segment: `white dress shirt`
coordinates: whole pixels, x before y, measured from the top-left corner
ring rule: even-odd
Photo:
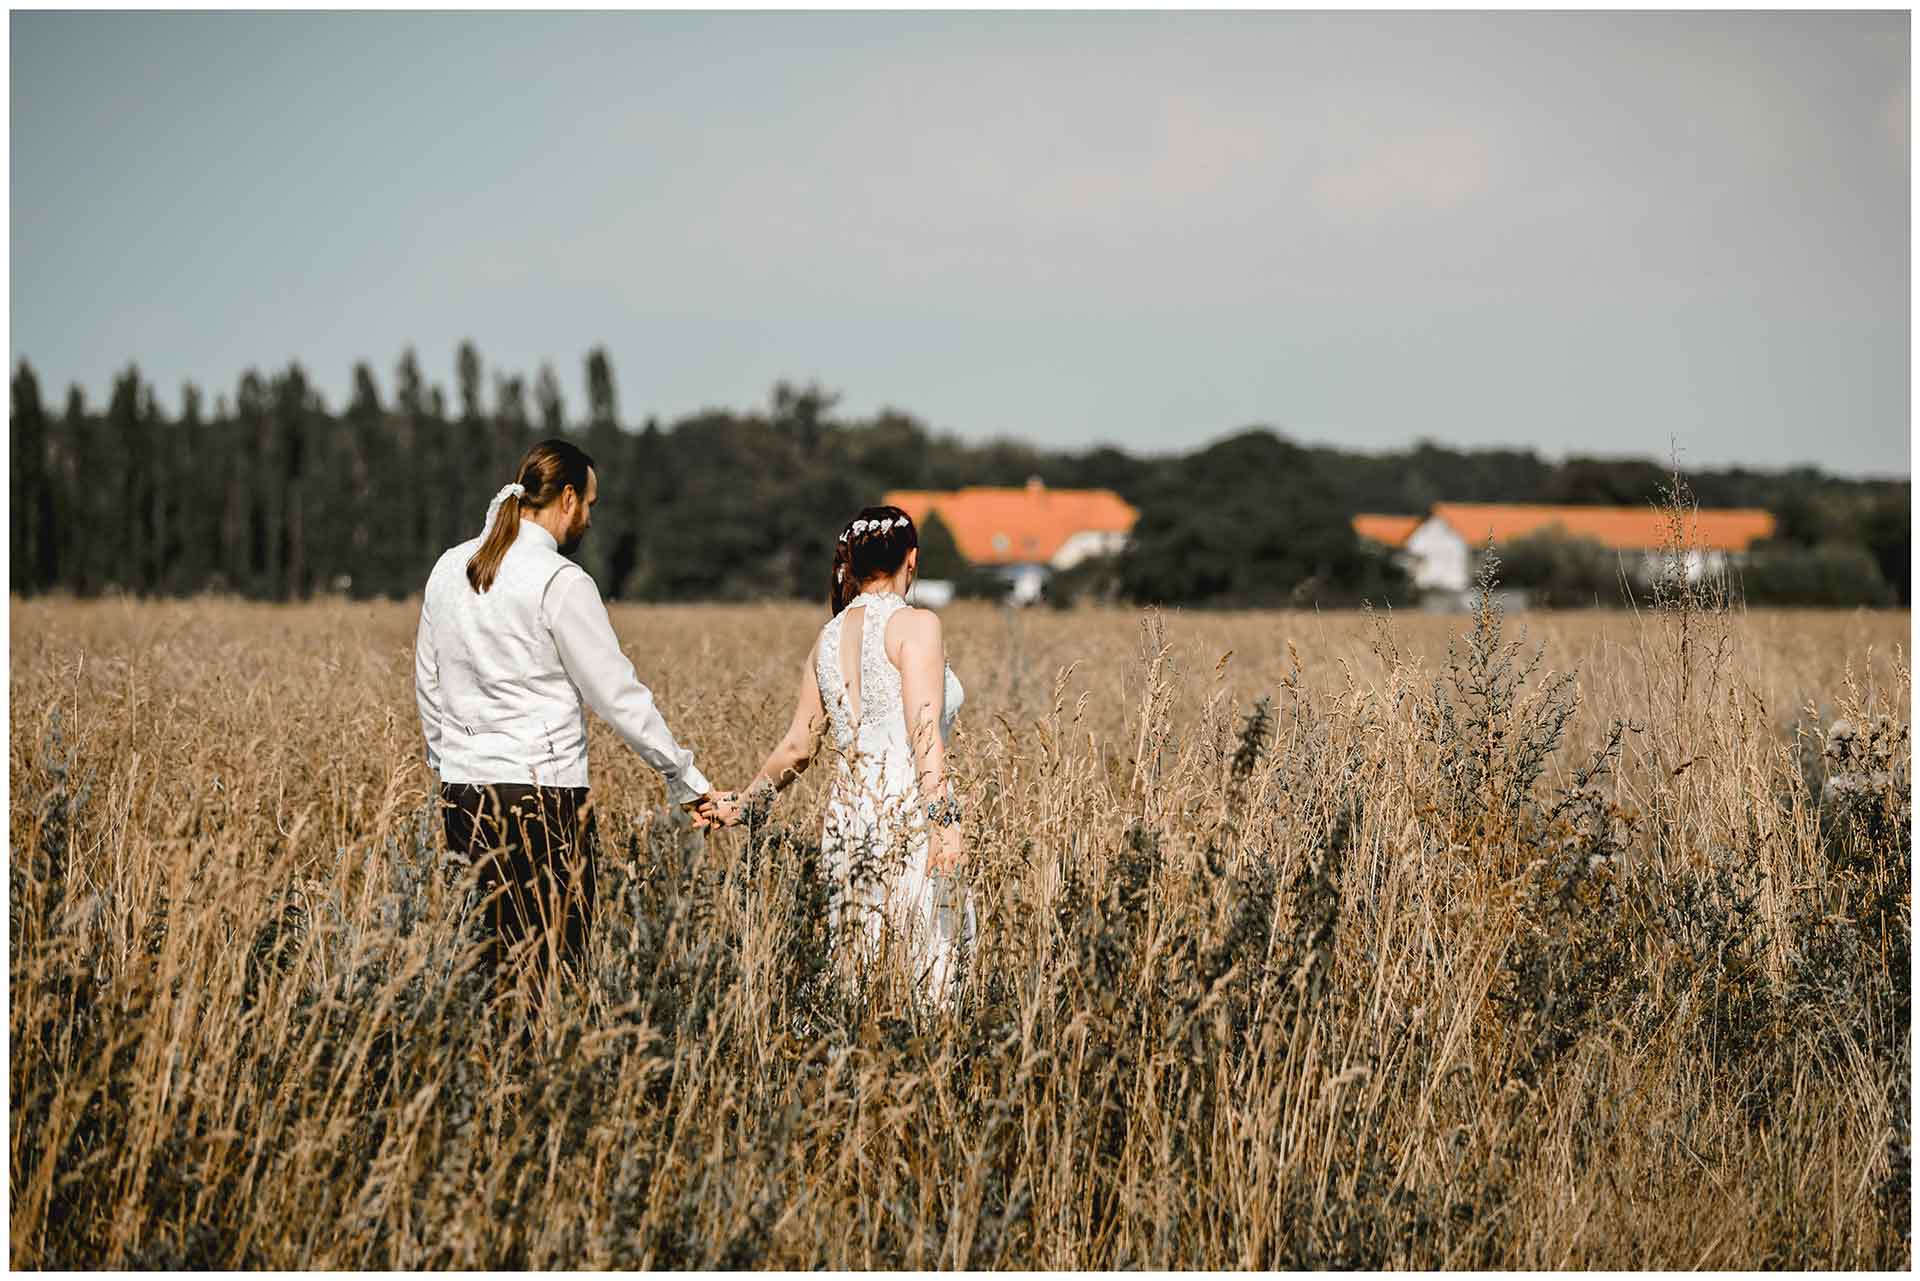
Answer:
[[[552,534],[524,517],[489,592],[475,593],[466,578],[466,564],[483,541],[477,537],[448,550],[435,565],[423,597],[415,654],[416,697],[426,742],[428,764],[444,782],[589,786],[585,708],[592,707],[666,782],[671,803],[685,804],[712,789],[669,730],[652,697],[620,647],[592,576],[560,554]]]

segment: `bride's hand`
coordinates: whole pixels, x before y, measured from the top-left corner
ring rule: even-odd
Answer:
[[[720,793],[708,792],[685,807],[694,818],[695,828],[722,828],[737,825],[741,817],[741,807],[738,795],[731,792]]]
[[[951,876],[957,875],[965,858],[964,845],[960,823],[933,826],[929,834],[929,851],[928,866],[930,872]]]

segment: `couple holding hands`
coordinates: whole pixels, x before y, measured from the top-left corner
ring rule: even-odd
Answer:
[[[675,739],[619,644],[592,576],[567,558],[589,529],[599,483],[592,459],[570,442],[552,438],[534,445],[490,506],[482,535],[450,548],[436,563],[424,592],[415,649],[415,688],[430,768],[438,774],[449,858],[472,868],[486,903],[490,964],[497,968],[525,943],[535,944],[537,971],[581,961],[594,900],[595,828],[589,798],[584,708],[600,714],[667,782],[670,800],[689,808],[703,825],[728,826],[763,816],[777,795],[813,762],[820,726],[830,735],[835,763],[822,831],[822,848],[837,888],[833,921],[870,945],[895,937],[921,990],[942,1004],[950,1001],[976,928],[970,903],[953,878],[963,856],[959,808],[948,787],[944,747],[964,691],[945,661],[940,618],[904,601],[918,569],[917,531],[909,515],[895,507],[866,507],[838,536],[832,569],[831,612],[800,672],[792,721],[745,793],[716,793]]]

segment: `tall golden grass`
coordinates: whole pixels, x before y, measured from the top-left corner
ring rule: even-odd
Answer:
[[[1906,614],[1748,613],[1665,603],[1647,612],[1534,616],[949,611],[949,653],[969,692],[955,744],[982,937],[957,1009],[933,1012],[893,975],[837,979],[816,844],[822,769],[783,798],[767,830],[702,835],[663,809],[659,781],[597,721],[591,746],[604,852],[588,974],[559,992],[527,1051],[469,973],[461,893],[444,880],[409,676],[415,607],[327,602],[281,607],[210,600],[11,604],[11,1260],[16,1266],[535,1267],[1905,1267],[1909,1260],[1909,677]],[[780,732],[818,609],[770,607],[615,608],[615,627],[676,728],[717,782],[743,784]]]

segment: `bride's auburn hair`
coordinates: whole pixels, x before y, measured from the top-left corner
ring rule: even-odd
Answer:
[[[862,582],[897,572],[910,552],[918,547],[917,531],[911,517],[898,506],[865,506],[843,530],[836,542],[829,596],[832,614],[837,616],[860,592]]]
[[[585,501],[593,459],[576,445],[559,437],[536,442],[523,457],[515,474],[515,482],[524,487],[524,496],[508,496],[501,503],[481,545],[465,566],[468,580],[474,592],[485,593],[493,586],[502,558],[517,538],[523,513],[540,510],[559,500],[568,486],[572,486],[581,501]]]

